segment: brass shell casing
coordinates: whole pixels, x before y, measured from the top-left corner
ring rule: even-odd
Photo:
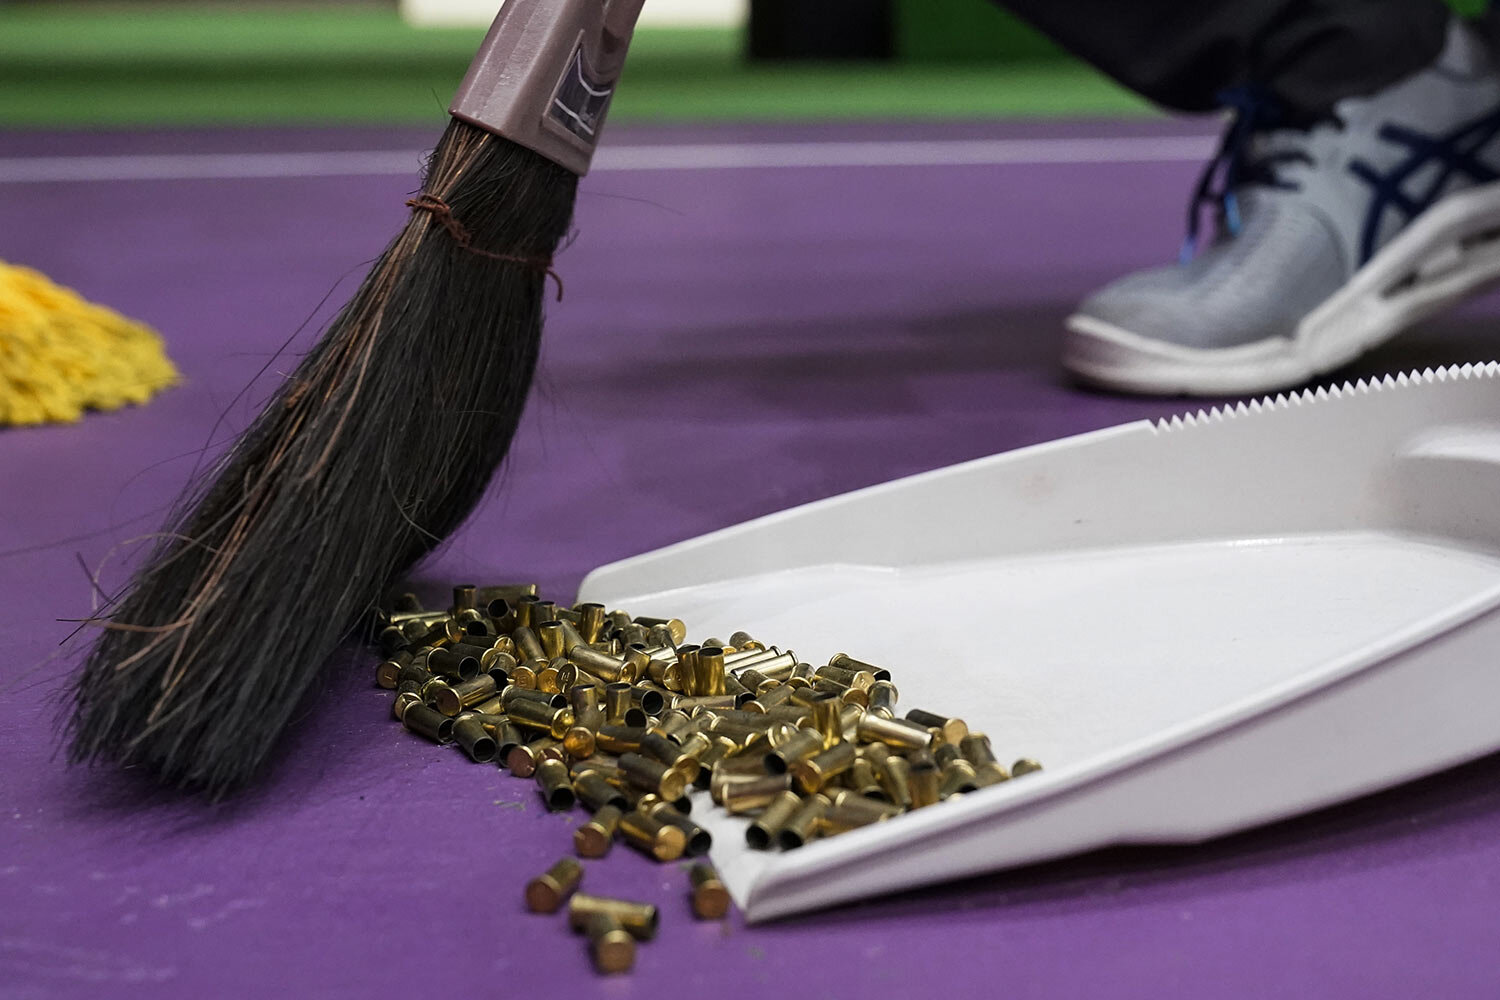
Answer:
[[[616,805],[606,804],[594,812],[589,820],[574,831],[574,843],[576,852],[582,857],[596,858],[605,856],[609,851],[618,828],[618,824],[623,815],[623,810]]]
[[[495,741],[477,716],[469,715],[456,721],[453,727],[453,738],[473,761],[482,763],[494,760],[497,748]]]
[[[602,690],[597,684],[577,684],[569,689],[567,693],[568,702],[575,712],[575,717],[581,720],[585,713],[601,709],[601,698]]]
[[[516,685],[508,685],[500,694],[502,705],[507,711],[516,704],[523,701],[533,702],[553,709],[566,707],[568,703],[567,698],[559,694],[546,692],[536,689],[522,688]]]
[[[600,913],[612,916],[637,940],[650,940],[655,937],[659,923],[658,911],[655,905],[575,892],[568,902],[568,916],[570,927],[576,932],[584,930],[588,919]]]
[[[468,680],[479,673],[479,656],[457,653],[443,646],[432,650],[427,657],[427,668],[431,673],[459,680]]]
[[[764,647],[746,631],[740,630],[731,634],[729,641],[736,649],[759,648]]]
[[[575,795],[567,766],[562,761],[554,759],[540,760],[536,767],[535,777],[543,799],[549,811],[563,811],[572,808],[575,803]]]
[[[426,669],[425,664],[426,657],[422,657],[422,662],[413,662],[406,665],[399,671],[397,681],[398,687],[409,682],[422,686],[434,678],[431,672]]]
[[[866,690],[855,687],[848,687],[826,679],[821,678],[814,681],[813,689],[821,692],[837,694],[845,705],[853,705],[863,709],[867,708],[869,703],[869,696]]]
[[[793,814],[800,808],[802,800],[795,792],[784,790],[776,795],[746,830],[746,841],[751,848],[762,850],[770,848],[776,844],[781,830]]]
[[[519,659],[525,662],[549,659],[541,642],[538,635],[532,628],[523,626],[515,629],[512,633],[512,638],[517,647]]]
[[[642,711],[648,716],[659,716],[666,706],[666,697],[671,694],[640,683],[635,683],[630,690],[630,700],[632,705]]]
[[[986,787],[1009,780],[1011,776],[1005,766],[996,762],[991,762],[975,767],[975,782],[980,787]]]
[[[656,730],[669,739],[681,743],[695,728],[694,720],[687,714],[679,710],[672,710],[663,715]]]
[[[859,808],[854,799],[845,802],[835,803],[818,818],[818,828],[821,835],[829,836],[883,821],[895,812],[885,813]]]
[[[899,749],[914,750],[925,749],[932,741],[932,734],[922,727],[904,720],[886,719],[867,713],[859,719],[856,732],[859,740],[866,742],[880,742]]]
[[[505,765],[513,775],[524,778],[533,776],[539,763],[547,757],[549,749],[560,748],[560,742],[550,737],[541,737],[530,742],[519,744],[512,749],[505,759]]]
[[[453,586],[453,612],[476,608],[477,586],[472,584],[461,584]]]
[[[449,616],[446,611],[401,611],[391,613],[387,618],[387,627],[394,627],[400,629],[404,635],[410,636],[418,630],[409,626],[420,626],[423,632],[428,631],[433,626],[446,620]]]
[[[617,759],[596,754],[592,757],[570,762],[570,772],[575,779],[587,773],[595,773],[613,786],[623,790],[625,779],[619,768]]]
[[[495,599],[499,599],[514,603],[523,597],[535,597],[539,589],[536,583],[509,583],[505,584],[486,585],[478,587],[476,591],[476,603],[485,604]]]
[[[720,646],[704,646],[699,649],[693,665],[694,686],[694,694],[702,696],[720,696],[726,694],[724,652]]]
[[[393,653],[389,658],[378,665],[376,671],[376,682],[379,687],[389,690],[394,690],[397,686],[402,669],[412,662],[413,654],[408,651],[402,650]]]
[[[811,727],[822,735],[824,749],[829,748],[843,741],[843,728],[840,714],[842,702],[838,695],[826,693],[814,698],[810,706],[811,712]]]
[[[938,715],[921,709],[912,709],[905,714],[907,720],[930,729],[940,730],[942,742],[957,745],[969,732],[967,725],[962,719]]]
[[[887,797],[877,778],[874,764],[867,757],[859,757],[849,768],[845,781],[851,789],[862,796],[884,801]]]
[[[729,813],[745,813],[766,807],[788,788],[789,780],[787,774],[775,775],[728,775],[726,780],[718,788],[715,798]],[[715,789],[711,783],[711,793]],[[716,773],[714,780],[719,779]]]
[[[497,694],[470,707],[471,712],[488,716],[504,716],[504,700]]]
[[[695,782],[696,787],[703,789],[708,788],[715,768],[735,746],[732,741],[720,738],[711,738],[707,747],[696,755],[701,765],[698,777]]]
[[[562,738],[564,748],[569,757],[575,759],[581,759],[590,757],[595,753],[597,744],[595,732],[584,726],[575,725],[567,729]]]
[[[641,810],[657,819],[682,831],[686,839],[683,850],[684,856],[697,857],[708,853],[712,845],[712,837],[708,831],[679,810],[671,803],[659,801],[645,807]]]
[[[1010,773],[1012,778],[1043,770],[1042,764],[1038,761],[1032,758],[1020,758],[1013,763],[1010,769]]]
[[[701,709],[705,709],[717,711],[726,710],[736,710],[737,702],[735,696],[724,694],[719,695],[686,695],[677,697],[674,702],[674,708],[684,711],[692,712]]]
[[[815,683],[819,680],[828,680],[847,688],[853,688],[866,691],[875,683],[876,679],[870,670],[851,670],[833,666],[824,666],[815,669],[813,679]]]
[[[686,637],[686,627],[683,621],[675,618],[667,619],[639,616],[632,619],[635,624],[648,628],[665,625],[676,643],[682,643]]]
[[[604,696],[604,710],[606,719],[610,724],[617,725],[626,724],[626,716],[632,706],[631,701],[631,686],[625,682],[610,683],[605,689]]]
[[[522,628],[530,628],[533,620],[533,609],[540,599],[534,594],[520,596],[508,602],[514,619],[513,636],[515,630]]]
[[[801,793],[808,794],[819,791],[834,777],[848,770],[857,758],[855,746],[849,743],[839,743],[812,756],[792,763],[789,770],[793,783]]]
[[[702,755],[714,745],[714,740],[707,734],[701,731],[689,733],[678,745],[682,754],[693,757],[701,762]]]
[[[480,669],[495,678],[498,687],[502,688],[510,684],[510,678],[518,666],[518,662],[510,652],[502,649],[492,647],[483,654],[480,659]]]
[[[401,720],[403,725],[409,730],[437,743],[444,744],[452,742],[453,719],[424,704],[411,704],[404,710]]]
[[[551,660],[564,654],[565,650],[564,634],[561,624],[555,621],[551,621],[537,626],[534,631],[546,659]]]
[[[867,708],[870,712],[887,719],[893,718],[899,698],[899,693],[896,687],[889,681],[877,681],[868,689],[869,701]]]
[[[788,772],[793,764],[800,760],[808,758],[824,749],[824,735],[812,729],[799,729],[793,736],[765,755],[764,762],[765,769],[770,773],[779,774]]]
[[[965,760],[958,759],[951,762],[941,770],[941,774],[938,793],[940,799],[975,791],[979,787],[975,768]]]
[[[939,801],[940,770],[931,754],[925,751],[918,751],[909,758],[912,808],[921,808],[932,805]]]
[[[830,796],[835,807],[841,807],[875,821],[891,818],[903,812],[900,808],[882,800],[872,799],[862,795],[852,789],[841,789]]]
[[[791,664],[796,662],[795,655],[789,650],[785,652],[774,646],[759,648],[738,649],[733,653],[726,654],[726,667],[737,673],[750,666],[776,660],[782,657],[791,657]]]
[[[490,674],[479,674],[471,679],[455,683],[447,683],[434,686],[432,697],[433,706],[439,711],[448,716],[455,716],[465,708],[478,704],[494,696],[496,692],[496,682]]]
[[[683,693],[687,695],[698,695],[696,667],[698,654],[701,647],[696,644],[686,644],[678,647],[676,651],[678,685]]]
[[[420,694],[413,692],[399,692],[394,700],[392,708],[392,714],[398,721],[402,721],[406,709],[414,704],[418,705],[423,704]]]
[[[534,913],[553,913],[560,909],[563,903],[582,881],[583,867],[573,858],[565,857],[559,860],[544,873],[530,880],[525,887],[524,898],[527,908]]]
[[[503,766],[508,766],[508,756],[512,750],[524,743],[524,736],[518,728],[506,719],[498,723],[484,723],[489,730],[496,743],[496,759],[501,762]]]
[[[507,713],[512,722],[522,728],[546,732],[555,739],[561,739],[574,724],[574,717],[570,708],[554,708],[549,705],[527,700],[518,700],[507,706]]]
[[[620,681],[625,668],[624,661],[620,658],[584,645],[575,646],[567,652],[567,658],[582,670],[608,683],[614,683]]]
[[[757,697],[775,687],[779,682],[767,677],[752,666],[737,675],[731,675],[743,686]]]
[[[584,646],[588,645],[589,640],[583,639],[583,634],[577,629],[577,625],[567,619],[562,618],[562,612],[558,612],[558,627],[562,627],[562,652],[566,652],[574,646]],[[582,615],[576,621],[583,622]]]
[[[639,811],[634,811],[624,815],[619,824],[619,833],[631,846],[661,861],[670,861],[681,857],[686,846],[687,837],[684,831],[653,816]]]
[[[781,682],[774,682],[774,686],[769,688],[762,688],[753,702],[764,710],[779,706],[791,704],[791,699],[797,692],[795,687]],[[747,703],[743,708],[749,708]]]
[[[650,658],[644,647],[636,643],[632,643],[623,650],[621,656],[623,665],[620,679],[633,683],[648,676]]]
[[[691,782],[696,780],[700,767],[698,760],[685,753],[680,745],[669,740],[660,734],[648,731],[642,738],[639,752],[670,767],[682,770],[687,781]]]
[[[615,637],[619,642],[622,648],[632,645],[647,646],[650,641],[650,630],[644,626],[632,623],[618,630]]]
[[[724,693],[733,698],[737,707],[754,699],[755,693],[737,678],[726,674],[723,681]]]
[[[984,734],[971,732],[959,740],[959,750],[963,757],[967,760],[977,769],[986,764],[997,763],[997,759],[994,754],[988,737]]]
[[[606,753],[621,754],[640,751],[643,739],[647,732],[644,728],[619,725],[603,725],[596,731],[596,748]]]
[[[619,763],[628,783],[645,791],[653,792],[668,800],[680,799],[686,791],[687,779],[681,771],[636,752],[627,752],[621,755]]]
[[[860,670],[869,671],[873,676],[875,680],[883,680],[890,681],[891,673],[888,669],[870,664],[853,658],[844,653],[837,653],[828,662],[827,666],[849,670]]]
[[[592,811],[597,811],[608,805],[613,805],[622,810],[628,807],[629,800],[623,792],[608,781],[604,775],[595,770],[587,770],[576,775],[573,780],[573,789],[579,800]]]
[[[831,800],[824,795],[818,794],[803,800],[797,809],[783,826],[778,835],[778,842],[783,850],[791,850],[802,846],[817,835],[819,821],[831,806]]]
[[[727,914],[731,902],[729,894],[713,867],[704,861],[693,864],[688,876],[692,887],[692,909],[697,919],[708,920],[720,919]]]
[[[591,957],[595,970],[606,975],[631,971],[635,960],[635,939],[615,918],[607,914],[598,914],[588,919],[585,928],[589,943]]]
[[[603,631],[605,620],[606,609],[602,604],[592,603],[583,603],[575,606],[575,610],[580,614],[578,630],[586,644],[598,641]]]
[[[891,755],[877,768],[877,778],[891,803],[903,809],[911,808],[913,804],[911,784],[911,768],[909,762],[903,757]]]

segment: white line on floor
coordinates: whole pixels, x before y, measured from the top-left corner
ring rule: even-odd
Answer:
[[[1056,138],[1027,139],[776,143],[728,143],[685,145],[604,146],[594,158],[594,172],[758,168],[998,165],[1058,165],[1091,163],[1174,162],[1203,160],[1213,152],[1212,137],[1119,136],[1078,139]],[[390,175],[417,177],[426,154],[416,150],[371,151],[34,157],[0,158],[0,184],[117,181],[279,178]]]

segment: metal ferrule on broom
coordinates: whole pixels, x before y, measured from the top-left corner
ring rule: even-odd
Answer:
[[[508,0],[499,12],[450,106],[450,115],[530,149],[582,177],[589,168],[643,0]]]

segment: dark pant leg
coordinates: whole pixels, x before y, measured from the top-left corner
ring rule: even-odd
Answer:
[[[1441,49],[1450,12],[1442,0],[996,0],[1071,51],[1131,89],[1166,108],[1202,112],[1220,106],[1216,96],[1224,88],[1250,83],[1261,84],[1281,99],[1294,114],[1318,116],[1341,98],[1377,91],[1429,64]]]

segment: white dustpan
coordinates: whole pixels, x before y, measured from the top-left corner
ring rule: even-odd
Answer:
[[[1492,362],[1309,393],[1156,423],[1142,421],[954,466],[802,506],[594,570],[579,598],[688,621],[693,639],[745,629],[816,664],[841,651],[891,668],[905,708],[959,715],[990,736],[1000,758],[1039,757],[1046,770],[783,854],[747,850],[741,821],[702,801],[693,812],[715,835],[713,859],[751,921],[1114,844],[1200,841],[1353,797],[1500,749],[1500,613],[1500,367]]]

